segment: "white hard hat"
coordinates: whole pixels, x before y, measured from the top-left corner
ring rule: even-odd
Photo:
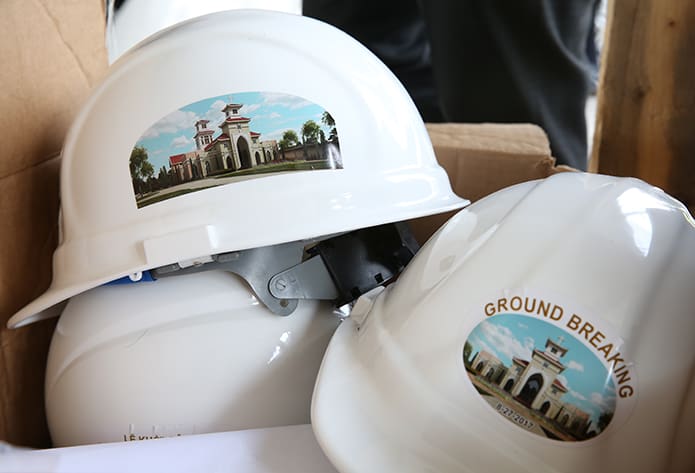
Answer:
[[[327,302],[302,301],[290,317],[278,317],[257,301],[251,290],[239,276],[221,271],[207,271],[148,283],[100,287],[71,298],[60,319],[50,347],[45,384],[46,415],[54,446],[127,441],[201,433],[308,423],[312,389],[325,348],[340,318]]]
[[[178,262],[182,266],[199,263],[212,255],[328,235],[455,209],[468,203],[453,194],[445,172],[437,163],[424,124],[406,91],[389,70],[363,46],[334,27],[305,17],[268,11],[228,11],[197,18],[155,34],[118,60],[86,103],[70,129],[62,153],[61,184],[61,238],[53,259],[53,279],[49,290],[10,318],[8,327],[17,327],[59,313],[55,305],[77,294],[118,278]]]
[[[692,447],[695,431],[692,415],[695,351],[692,339],[695,329],[695,222],[683,205],[640,180],[579,173],[564,173],[544,180],[521,184],[496,193],[459,212],[421,250],[395,283],[376,295],[364,295],[333,336],[321,366],[312,403],[312,423],[320,444],[339,472],[392,471],[406,472],[609,471],[688,471],[685,445]]]

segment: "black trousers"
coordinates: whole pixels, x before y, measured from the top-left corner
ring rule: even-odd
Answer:
[[[594,17],[601,0],[304,0],[304,15],[323,20],[347,32],[367,46],[392,70],[408,90],[426,122],[467,122],[536,123],[548,133],[553,154],[560,163],[584,170],[587,164],[585,105],[592,88],[596,65],[593,51]]]

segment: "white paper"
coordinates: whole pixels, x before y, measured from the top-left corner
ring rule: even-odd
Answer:
[[[196,472],[293,473],[336,473],[317,443],[310,425],[293,426],[210,434],[206,434],[160,439],[41,450],[14,450],[0,455],[0,473],[32,473],[36,472],[57,473],[165,472],[172,473]]]

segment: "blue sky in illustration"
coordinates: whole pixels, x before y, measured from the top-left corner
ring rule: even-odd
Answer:
[[[251,118],[250,127],[251,131],[261,133],[261,140],[281,139],[283,132],[289,129],[295,130],[301,140],[301,127],[309,118],[320,125],[327,137],[330,129],[320,122],[324,109],[318,105],[296,96],[275,93],[255,92],[245,92],[209,98],[183,107],[162,118],[143,133],[136,145],[145,147],[148,152],[148,159],[155,169],[155,175],[162,166],[168,167],[168,158],[172,155],[193,151],[196,147],[193,138],[195,134],[194,123],[200,119],[211,120],[207,127],[215,132],[214,137],[220,136],[221,131],[218,127],[225,118],[221,110],[226,104],[231,102],[244,105],[239,111],[239,115]]]
[[[497,356],[508,368],[511,364],[512,356],[530,361],[533,347],[544,351],[547,338],[557,342],[563,337],[561,345],[569,350],[560,360],[567,367],[557,378],[570,390],[561,398],[565,402],[570,403],[591,414],[594,427],[601,412],[615,409],[616,395],[614,383],[607,370],[593,352],[570,334],[551,324],[533,317],[511,314],[502,314],[488,318],[474,329],[468,339],[473,348],[472,354],[485,350]]]

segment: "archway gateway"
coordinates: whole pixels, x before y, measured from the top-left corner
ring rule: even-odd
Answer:
[[[240,136],[237,141],[237,149],[241,164],[241,169],[245,169],[253,167],[248,143],[245,138]]]
[[[550,407],[550,403],[549,401],[545,401],[541,406],[540,411],[542,414],[546,414],[548,411]]]
[[[543,380],[542,376],[538,372],[528,378],[521,391],[518,397],[519,401],[528,406],[532,404],[539,392],[543,385]]]

